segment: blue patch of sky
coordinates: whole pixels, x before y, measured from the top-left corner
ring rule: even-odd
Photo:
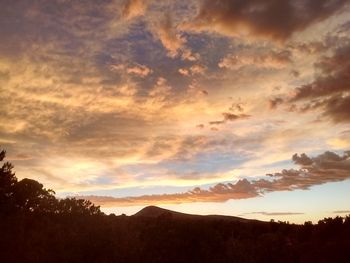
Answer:
[[[161,77],[166,78],[171,87],[176,90],[189,86],[190,80],[183,78],[178,78],[181,76],[178,71],[179,68],[184,66],[187,62],[182,61],[180,57],[172,58],[168,56],[168,51],[163,46],[160,41],[149,32],[144,22],[140,21],[129,27],[128,35],[126,35],[109,40],[105,45],[103,53],[97,55],[97,62],[101,65],[125,63],[131,66],[138,64],[145,65],[154,71],[146,78],[141,79],[135,75],[133,81],[142,83],[142,88],[140,91],[140,95],[141,95],[154,86],[158,78]]]
[[[111,39],[105,43],[104,50],[111,53],[116,60],[115,63],[128,63],[132,62],[149,65],[147,66],[157,65],[157,61],[163,60],[164,57],[166,57],[166,51],[163,47],[160,41],[154,38],[150,31],[148,29],[144,21],[141,20],[130,25],[126,34]]]
[[[207,66],[214,70],[217,69],[217,65],[222,58],[226,56],[228,52],[232,49],[232,39],[226,37],[222,37],[218,35],[207,34],[203,33],[190,33],[192,34],[184,33],[187,40],[187,46],[191,48],[195,53],[199,53],[201,55],[201,60],[204,61]]]

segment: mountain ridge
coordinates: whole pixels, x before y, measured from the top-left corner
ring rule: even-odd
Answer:
[[[162,208],[157,206],[151,205],[152,206],[147,206],[143,208],[132,216],[137,217],[156,218],[164,216],[165,217],[169,217],[179,219],[203,219],[232,221],[247,222],[253,222],[251,221],[259,222],[263,222],[258,220],[252,219],[248,219],[234,216],[222,215],[218,215],[214,214],[206,215],[191,214],[179,212]]]

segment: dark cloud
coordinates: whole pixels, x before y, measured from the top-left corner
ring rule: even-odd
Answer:
[[[313,110],[317,110],[321,111],[321,117],[325,117],[337,123],[342,122],[350,122],[350,115],[349,117],[350,108],[350,39],[346,38],[341,40],[334,49],[333,54],[328,56],[324,56],[315,64],[316,76],[315,80],[307,84],[297,87],[291,97],[287,98],[277,98],[269,100],[270,108],[274,109],[280,104],[285,103],[289,104],[290,111],[292,111],[304,113]]]
[[[244,110],[244,108],[242,103],[232,103],[231,107],[228,109],[231,111],[236,112],[234,111],[243,112]]]
[[[301,215],[305,213],[295,212],[270,212],[261,211],[257,212],[246,213],[243,215],[255,215],[257,214],[267,216],[282,216],[289,215],[287,216],[292,215]]]
[[[242,119],[250,117],[250,115],[244,114],[238,114],[240,115],[225,112],[224,111],[223,116],[225,121],[234,121],[240,119]]]
[[[150,195],[116,198],[112,197],[90,196],[83,196],[86,198],[99,205],[113,206],[136,205],[175,203],[202,202],[223,202],[232,199],[239,199],[250,198],[260,196],[267,192],[278,191],[289,191],[299,189],[309,189],[311,186],[350,179],[350,150],[341,155],[328,151],[315,157],[309,157],[304,153],[300,155],[296,154],[292,156],[293,162],[301,168],[299,169],[291,169],[272,174],[268,174],[269,179],[261,179],[249,181],[246,179],[241,179],[234,183],[220,183],[206,190],[199,187],[197,187],[187,192],[174,194]],[[282,215],[301,214],[299,213],[278,213],[256,212],[267,215]]]
[[[284,99],[279,97],[272,99],[269,100],[269,108],[271,109],[275,109],[281,104],[284,102]]]
[[[311,158],[310,158],[304,153],[303,153],[299,156],[298,154],[294,154],[292,158],[292,159],[294,162],[296,164],[304,166],[312,165],[313,162]]]
[[[338,33],[348,33],[349,30],[350,32],[350,21],[348,21],[346,22],[340,26],[337,32]]]
[[[297,170],[295,169],[283,170],[277,173],[271,174],[270,175],[274,180],[270,181],[262,179],[255,181],[255,185],[259,188],[264,191],[290,190],[299,189],[307,189],[312,186],[329,182],[341,181],[350,178],[350,151],[345,152],[343,156],[328,151],[313,158],[308,157],[306,154],[296,155],[298,154],[293,155],[293,162],[301,167]]]
[[[334,122],[350,122],[350,113],[349,115],[350,109],[350,97],[349,95],[347,96],[335,96],[326,101],[323,108],[324,110],[324,114],[325,116],[329,116]]]
[[[345,0],[312,0],[296,1],[288,0],[284,1],[276,0],[268,0],[264,1],[258,0],[225,0],[219,1],[203,0],[201,6],[199,14],[191,23],[186,26],[194,30],[214,30],[224,34],[233,35],[239,34],[243,29],[254,35],[268,37],[275,39],[282,40],[289,38],[294,32],[303,30],[314,23],[324,20],[342,8],[348,2]]]
[[[211,125],[220,125],[230,121],[235,121],[241,119],[245,119],[250,117],[250,115],[244,114],[236,114],[225,112],[221,114],[223,115],[223,120],[217,121],[212,121],[208,123]]]
[[[335,210],[337,211],[333,211],[333,213],[338,214],[350,214],[350,210]]]
[[[292,70],[290,73],[292,76],[296,78],[300,76],[300,72],[296,70]]]
[[[212,121],[208,123],[211,125],[220,125],[226,122],[224,121]]]
[[[340,93],[335,95],[324,98],[318,98],[309,100],[305,100],[301,105],[297,106],[297,104],[292,103],[290,106],[289,111],[293,112],[297,112],[304,113],[314,110],[319,110],[322,112],[320,117],[325,117],[331,120],[336,123],[346,122],[350,122],[350,117],[348,113],[350,112],[350,96],[346,92]]]
[[[296,88],[292,101],[298,101],[306,99],[310,99],[324,97],[330,95],[338,94],[345,91],[350,91],[350,43],[348,40],[344,45],[340,47],[335,50],[333,55],[328,57],[323,57],[316,65],[316,70],[320,72],[316,80],[309,84]]]

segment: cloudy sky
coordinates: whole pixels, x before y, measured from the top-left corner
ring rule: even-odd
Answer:
[[[1,0],[0,8],[0,146],[7,150],[7,159],[14,164],[17,178],[32,178],[55,190],[58,196],[83,196],[102,206],[105,212],[132,214],[145,205],[157,205],[179,211],[204,214],[218,213],[267,220],[272,218],[297,222],[350,213],[350,5],[348,0],[187,0],[160,1],[146,0]]]

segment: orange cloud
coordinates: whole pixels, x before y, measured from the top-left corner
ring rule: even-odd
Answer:
[[[177,31],[174,25],[170,14],[168,13],[167,13],[160,22],[154,30],[155,30],[157,36],[161,42],[164,47],[168,50],[168,54],[170,57],[174,57],[179,54],[178,53],[179,49],[181,49],[185,43],[186,42],[185,38],[180,35]]]
[[[138,16],[144,15],[145,11],[146,11],[149,0],[128,0],[126,1],[125,2],[122,11],[123,18],[124,17],[128,19],[131,19]]]
[[[147,67],[143,65],[135,65],[137,66],[127,68],[127,73],[132,74],[134,74],[141,77],[145,77],[151,73],[153,71]]]
[[[224,58],[219,62],[218,66],[221,68],[238,69],[245,66],[252,66],[266,68],[273,68],[278,69],[282,68],[292,62],[291,57],[292,55],[290,51],[285,50],[283,51],[271,51],[266,53],[256,54],[247,54],[231,55]]]
[[[342,156],[332,152],[326,152],[315,157],[309,157],[305,154],[297,155],[293,155],[293,162],[301,167],[299,170],[292,169],[283,171],[273,174],[268,174],[273,180],[261,179],[250,181],[246,179],[241,179],[234,183],[220,183],[212,187],[207,190],[197,187],[185,193],[147,195],[131,197],[121,197],[121,198],[97,196],[82,196],[99,205],[106,206],[121,206],[144,205],[160,204],[179,203],[202,202],[223,202],[232,199],[240,199],[256,197],[268,192],[277,191],[289,191],[297,189],[308,189],[312,186],[325,183],[345,180],[350,178],[350,150]]]
[[[245,179],[239,181],[235,184],[219,184],[213,187],[208,190],[204,190],[197,187],[192,190],[188,192],[176,194],[151,195],[147,195],[135,197],[116,198],[112,197],[100,196],[84,196],[84,198],[90,200],[94,203],[105,207],[118,206],[146,205],[157,204],[175,204],[180,203],[203,202],[220,202],[225,201],[231,199],[242,199],[247,198],[254,197],[258,195],[254,190],[250,183]]]

